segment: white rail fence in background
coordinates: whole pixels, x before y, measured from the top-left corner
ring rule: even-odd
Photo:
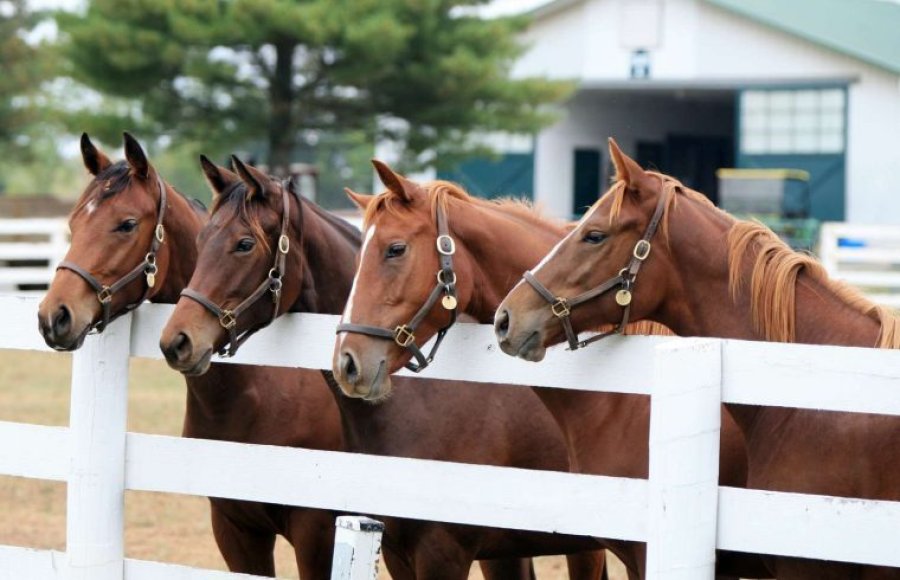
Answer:
[[[54,274],[56,266],[62,259],[68,248],[68,227],[65,219],[57,218],[36,218],[32,219],[0,219],[0,293],[16,292],[20,286],[40,286],[46,289]],[[33,264],[40,261],[39,265]]]
[[[159,358],[158,337],[172,307],[146,304],[134,314],[117,320],[103,335],[90,337],[74,356],[70,427],[64,428],[0,422],[0,474],[68,482],[67,553],[8,547],[0,548],[0,579],[57,580],[228,579],[237,575],[123,558],[123,502],[124,490],[165,492],[327,508],[340,511],[647,541],[649,579],[713,579],[714,547],[730,550],[900,566],[900,502],[873,501],[717,487],[720,401],[900,415],[900,351],[661,337],[616,337],[576,353],[552,348],[541,365],[520,361],[499,353],[489,326],[460,325],[450,333],[440,357],[428,371],[430,377],[652,395],[649,480],[557,473],[125,433],[128,356]],[[288,315],[260,333],[230,362],[330,369],[336,316]],[[35,328],[36,299],[0,297],[0,348],[46,350]]]
[[[821,228],[819,253],[821,261],[831,276],[845,281],[862,289],[873,301],[900,309],[900,227],[894,226],[864,225],[835,222],[823,224]]]

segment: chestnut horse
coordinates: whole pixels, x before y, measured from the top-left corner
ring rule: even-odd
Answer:
[[[233,158],[238,177],[223,168],[204,163],[204,170],[216,196],[211,219],[200,235],[198,265],[188,288],[163,332],[160,343],[172,368],[202,373],[212,352],[229,348],[285,311],[340,313],[350,293],[360,237],[356,229],[292,192],[290,183],[282,184]],[[531,393],[517,389],[486,389],[463,383],[428,384],[405,380],[392,398],[380,406],[343,396],[334,384],[331,389],[341,413],[347,449],[361,453],[557,470],[567,470],[565,448],[556,425]],[[603,568],[602,553],[592,539],[401,519],[386,517],[385,560],[393,578],[466,578],[474,559],[497,559],[488,570],[493,576],[530,578],[530,566],[512,558],[593,550],[569,559],[574,578],[598,578]],[[278,301],[245,302],[272,281],[272,262],[278,271]],[[224,327],[233,319],[236,323],[228,332]]]
[[[760,223],[739,221],[713,206],[705,196],[660,173],[645,172],[610,139],[610,150],[617,169],[617,181],[568,236],[533,270],[533,276],[555,296],[574,297],[615,276],[629,264],[639,240],[645,237],[655,213],[659,226],[638,277],[631,281],[631,317],[663,323],[679,334],[770,341],[889,348],[900,347],[898,321],[887,309],[873,304],[850,287],[830,279],[820,264],[810,257],[793,251]],[[727,408],[746,436],[749,462],[748,486],[757,489],[900,501],[900,419],[885,416],[728,404]],[[506,297],[497,312],[496,331],[504,352],[539,361],[546,346],[564,340],[559,321],[530,284],[519,283]],[[772,559],[772,569],[779,579],[899,578],[900,570],[780,557]],[[571,309],[571,323],[578,327],[618,322],[624,309],[607,293]]]
[[[206,219],[205,209],[183,197],[161,179],[136,140],[125,133],[125,162],[112,163],[84,134],[80,143],[85,165],[93,177],[70,216],[72,244],[39,309],[39,327],[48,345],[58,350],[76,350],[90,330],[139,305],[145,297],[160,303],[174,303],[193,272],[197,256],[195,239]],[[332,450],[343,448],[339,415],[319,372],[216,363],[204,377],[186,377],[187,396],[183,435],[187,437]],[[328,578],[332,561],[334,513],[324,511],[210,497],[212,526],[220,551],[231,571],[275,576],[273,552],[276,534],[284,536],[295,548],[298,567],[302,578]],[[111,287],[107,310],[99,300],[97,291],[87,279]],[[148,269],[148,248],[155,254]],[[159,230],[161,241],[153,242]],[[152,287],[147,283],[152,272]]]
[[[522,274],[563,237],[570,227],[544,217],[532,208],[514,200],[487,201],[472,197],[453,183],[438,181],[423,185],[408,180],[376,160],[375,165],[387,190],[374,197],[347,191],[353,201],[365,211],[366,243],[356,277],[356,290],[346,308],[340,334],[335,345],[334,373],[346,394],[359,397],[386,396],[391,392],[391,375],[410,360],[410,351],[393,341],[366,333],[366,328],[392,328],[415,317],[435,286],[435,272],[441,269],[436,241],[442,234],[452,240],[452,265],[456,308],[483,323],[491,322],[498,303]],[[649,401],[646,396],[536,388],[536,392],[564,432],[573,471],[622,477],[646,478],[648,473]],[[744,486],[746,476],[746,462],[742,436],[727,414],[723,414],[724,437],[721,452],[723,485]],[[603,541],[622,559],[633,578],[643,576],[644,544],[607,540]],[[434,306],[415,331],[416,342],[424,344],[451,321],[447,309]],[[731,555],[719,568],[724,573],[758,577],[767,573],[754,558]],[[667,330],[645,324],[631,332]],[[379,372],[384,365],[389,373]]]

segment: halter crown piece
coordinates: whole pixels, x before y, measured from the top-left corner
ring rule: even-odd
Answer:
[[[661,195],[651,220],[641,239],[635,244],[629,262],[618,274],[590,290],[570,299],[556,296],[529,271],[522,276],[543,299],[549,303],[552,313],[560,320],[566,335],[570,350],[576,350],[614,334],[620,334],[628,323],[636,278],[643,263],[649,257],[652,247],[650,240],[654,235],[662,218],[666,204],[667,196]],[[615,288],[619,288],[615,295],[616,303],[623,308],[623,316],[618,325],[613,329],[580,341],[572,325],[571,312],[575,307],[605,294]]]
[[[449,234],[447,219],[440,204],[436,204],[437,230],[436,247],[441,267],[437,272],[435,285],[424,304],[407,324],[401,324],[392,329],[351,323],[342,323],[337,326],[336,333],[347,332],[361,334],[394,341],[399,346],[408,350],[416,362],[411,361],[404,366],[417,374],[429,366],[448,331],[456,321],[458,301],[456,295],[456,274],[453,268],[453,259],[456,249],[454,240]],[[450,312],[450,322],[438,331],[435,342],[426,357],[416,343],[415,331],[437,302],[440,297],[443,308]]]
[[[229,334],[229,341],[218,352],[219,356],[230,357],[235,355],[238,349],[251,335],[272,323],[278,317],[287,255],[290,248],[290,241],[288,235],[290,201],[289,186],[287,180],[282,183],[282,195],[283,207],[280,233],[276,247],[273,265],[264,281],[245,299],[232,309],[223,308],[202,294],[190,288],[182,290],[181,295],[198,303],[218,319],[219,323]],[[273,301],[272,316],[268,322],[249,329],[239,335],[237,331],[237,324],[239,316],[262,298],[267,292],[271,293]],[[301,226],[303,218],[303,203],[298,198]],[[301,254],[304,236],[301,228]]]
[[[88,271],[71,261],[65,260],[59,263],[56,270],[63,269],[70,270],[81,277],[95,292],[102,309],[102,319],[92,326],[91,331],[100,334],[112,320],[136,308],[148,298],[155,285],[158,268],[156,262],[156,256],[165,239],[165,232],[163,224],[167,202],[166,189],[158,173],[157,182],[160,194],[157,218],[150,247],[143,261],[130,271],[115,282],[109,285],[104,284]],[[111,304],[114,295],[143,274],[147,285],[144,292],[139,300],[126,306],[120,315],[111,316]]]

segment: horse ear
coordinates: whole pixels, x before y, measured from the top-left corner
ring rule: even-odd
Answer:
[[[124,132],[123,135],[126,160],[134,175],[141,179],[145,179],[149,177],[150,169],[150,164],[143,149],[137,140],[128,132]]]
[[[207,182],[211,189],[215,198],[219,195],[230,185],[239,180],[239,177],[233,172],[210,161],[206,156],[201,154],[200,159],[201,167]]]
[[[372,159],[371,161],[376,170],[380,179],[387,189],[408,203],[412,202],[417,189],[417,185],[394,171],[385,163],[377,159]]]
[[[242,162],[236,155],[231,155],[232,165],[240,179],[248,186],[248,200],[265,193],[264,183],[268,182],[268,177],[262,172],[257,169]]]
[[[610,155],[616,170],[616,181],[626,181],[629,188],[634,189],[639,189],[640,184],[644,181],[647,175],[637,162],[624,154],[614,139],[611,136],[608,141],[609,145]]]
[[[371,202],[375,197],[374,195],[367,195],[358,193],[353,191],[349,188],[345,188],[344,190],[347,195],[354,204],[360,209],[365,211]]]
[[[109,158],[97,148],[92,143],[87,133],[83,133],[80,142],[80,146],[84,164],[87,170],[94,176],[96,176],[112,164]]]

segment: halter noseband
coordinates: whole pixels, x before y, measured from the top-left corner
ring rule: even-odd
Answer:
[[[278,239],[273,266],[269,271],[267,278],[258,286],[254,292],[232,309],[223,308],[202,294],[190,288],[183,289],[180,295],[195,301],[217,318],[219,323],[229,334],[229,342],[218,351],[219,356],[233,357],[238,349],[251,335],[272,323],[278,317],[286,259],[291,244],[287,234],[289,223],[289,186],[283,181],[282,186],[283,209],[280,235]],[[239,316],[262,298],[267,292],[271,292],[274,304],[271,319],[264,324],[249,329],[238,336],[237,323]],[[298,200],[302,224],[302,201]],[[301,231],[301,248],[303,244],[303,235]]]
[[[165,238],[165,232],[163,223],[167,202],[166,189],[158,173],[157,180],[160,196],[157,219],[152,238],[150,248],[142,262],[111,285],[105,285],[85,269],[71,261],[65,260],[59,263],[56,269],[65,269],[73,272],[82,278],[95,292],[102,309],[102,320],[92,325],[91,330],[99,334],[105,329],[112,320],[136,308],[149,297],[150,293],[155,285],[158,268],[156,262],[156,255]],[[111,304],[114,295],[143,274],[146,280],[146,289],[139,300],[126,306],[122,313],[115,316],[111,316]]]
[[[342,323],[337,326],[336,333],[347,332],[361,334],[394,341],[399,346],[408,350],[417,362],[411,361],[404,366],[415,373],[423,371],[432,361],[447,332],[455,323],[457,315],[456,280],[452,257],[456,249],[454,239],[450,236],[447,220],[440,204],[436,204],[437,227],[438,231],[436,246],[440,263],[440,268],[437,273],[437,282],[422,307],[418,310],[409,323],[398,325],[393,329],[350,323]],[[443,307],[451,313],[450,322],[439,330],[435,342],[426,357],[415,342],[415,331],[440,298]]]
[[[666,204],[667,196],[661,195],[651,220],[641,239],[635,244],[631,258],[626,267],[622,268],[617,275],[609,279],[592,289],[570,299],[556,296],[529,271],[522,276],[543,299],[549,303],[552,313],[560,320],[566,335],[570,350],[576,350],[614,334],[620,334],[628,323],[636,278],[641,266],[650,254],[652,248],[650,240],[654,235],[662,218]],[[572,326],[571,312],[575,307],[600,296],[617,287],[621,287],[615,294],[616,303],[623,308],[623,316],[618,325],[613,329],[580,341]]]

